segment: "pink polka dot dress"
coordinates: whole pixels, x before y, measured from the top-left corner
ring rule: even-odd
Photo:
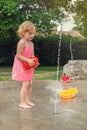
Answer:
[[[12,79],[15,80],[24,82],[25,81],[32,80],[33,78],[34,73],[34,69],[26,70],[23,66],[21,62],[21,60],[20,60],[15,56],[12,70]],[[25,46],[22,52],[22,55],[26,57],[31,57],[32,51],[33,51],[33,47],[31,46]]]

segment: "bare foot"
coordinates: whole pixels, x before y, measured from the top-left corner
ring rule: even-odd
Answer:
[[[26,102],[29,106],[34,107],[35,105],[35,104],[29,101],[27,102]]]
[[[27,108],[31,108],[32,107],[28,105],[25,103],[21,104],[19,104],[19,107],[27,109]]]

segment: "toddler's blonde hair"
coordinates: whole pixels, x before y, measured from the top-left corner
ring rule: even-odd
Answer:
[[[17,33],[20,38],[23,37],[25,32],[28,31],[30,32],[35,31],[36,34],[36,30],[35,27],[33,23],[29,21],[26,21],[24,22],[20,25],[18,30]]]

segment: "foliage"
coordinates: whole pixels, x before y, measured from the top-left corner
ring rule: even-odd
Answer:
[[[57,65],[58,54],[59,42],[59,36],[57,35],[52,35],[45,37],[40,37],[42,36],[35,37],[34,41],[35,45],[35,52],[36,56],[38,56],[40,61],[40,65],[44,66],[45,64],[45,66],[50,65],[48,66],[53,66]],[[60,60],[60,64],[61,66],[67,63],[69,59],[70,60],[71,59],[70,44],[70,40],[72,40],[71,43],[72,43],[72,47],[73,55],[74,59],[86,59],[87,55],[86,51],[87,47],[86,48],[87,40],[82,40],[75,38],[71,37],[68,35],[62,35],[61,45]]]
[[[63,7],[66,8],[67,2],[67,0],[62,1],[62,2],[59,0],[32,0],[34,1],[28,0],[3,0],[1,1],[0,2],[0,36],[1,34],[0,41],[3,43],[12,39],[14,42],[17,39],[16,32],[18,28],[19,24],[26,20],[30,20],[31,21],[36,25],[37,29],[37,31],[41,33],[50,34],[52,30],[50,29],[56,24],[49,21],[53,20],[59,22],[64,15],[62,10],[59,8]]]
[[[39,58],[40,66],[56,66],[57,64],[58,55],[59,41],[59,35],[55,35],[57,34],[53,35],[50,35],[45,37],[41,35],[40,36],[36,36],[33,40],[35,48],[35,55]],[[87,40],[81,40],[74,38],[73,38],[68,35],[62,35],[61,45],[60,60],[60,66],[62,66],[68,62],[71,58],[70,45],[70,41],[72,38],[71,44],[72,42],[72,48],[74,60],[77,59],[77,60],[81,59],[86,60],[87,58]],[[4,48],[4,45],[0,46],[0,65],[5,65],[5,66],[9,65],[12,66],[15,54],[16,49],[16,45],[14,45],[10,43],[10,44],[8,43]]]
[[[21,5],[21,9],[22,11],[26,11],[27,13],[27,19],[28,19],[33,22],[36,26],[38,32],[45,34],[49,33],[48,34],[52,33],[51,32],[51,28],[56,24],[54,23],[52,23],[49,21],[54,20],[58,22],[60,18],[60,11],[59,6],[57,7],[55,7],[55,1],[53,0],[49,1],[51,0],[43,1],[45,0],[35,0],[31,2],[30,0],[26,1],[28,0],[22,0],[18,3]],[[62,16],[63,18],[63,13]],[[59,3],[59,0],[58,1]]]
[[[25,17],[25,13],[22,15],[20,11],[20,9],[18,3],[12,0],[6,0],[8,1],[2,0],[4,1],[0,1],[0,31],[1,37],[0,41],[3,41],[4,42],[6,38],[7,40],[11,39],[15,40],[15,39],[17,28],[21,21],[23,21]]]
[[[76,24],[77,25],[75,29],[79,30],[83,35],[87,36],[87,0],[78,0],[80,1],[77,0],[73,6],[72,9],[73,7],[73,13],[75,13],[74,19]]]

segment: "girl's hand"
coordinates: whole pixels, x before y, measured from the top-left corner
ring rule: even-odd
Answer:
[[[28,61],[28,63],[31,67],[35,64],[33,60],[34,59],[28,59],[27,63]]]

